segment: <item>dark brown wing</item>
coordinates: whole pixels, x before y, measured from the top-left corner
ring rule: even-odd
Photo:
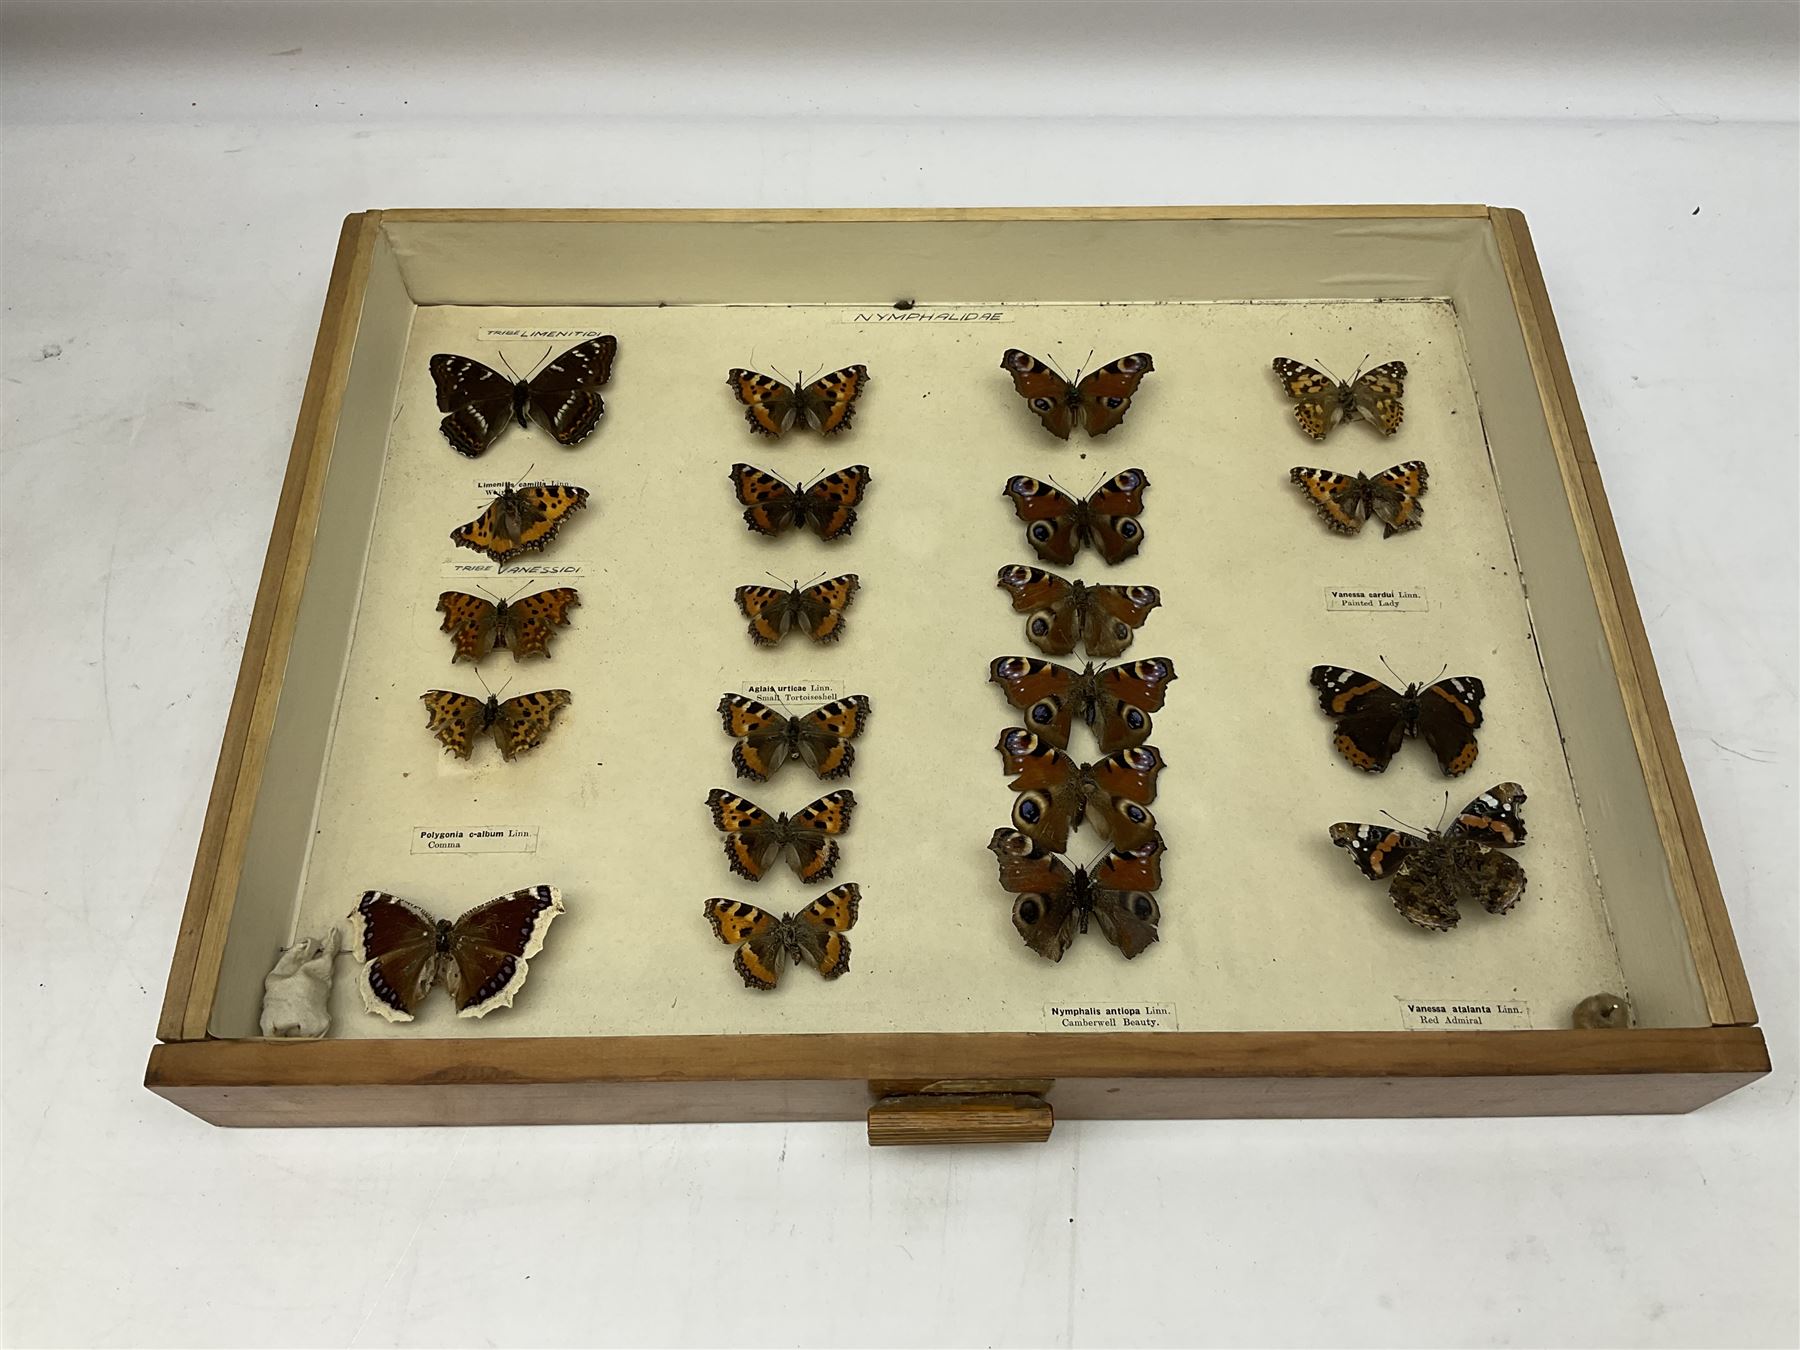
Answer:
[[[1129,410],[1132,398],[1145,375],[1155,369],[1150,353],[1140,352],[1119,358],[1095,370],[1080,380],[1076,390],[1087,431],[1092,436],[1102,435],[1120,424]]]
[[[1408,729],[1404,698],[1379,680],[1353,669],[1323,665],[1314,667],[1309,680],[1320,692],[1320,708],[1338,721],[1332,745],[1353,766],[1367,772],[1383,772],[1403,742]]]
[[[1049,432],[1066,441],[1073,431],[1075,411],[1078,401],[1075,391],[1069,382],[1035,357],[1019,349],[1008,349],[1003,355],[1001,365],[1012,377],[1015,389]]]
[[[1437,757],[1444,772],[1452,776],[1459,776],[1473,766],[1479,752],[1474,732],[1482,725],[1481,703],[1486,694],[1482,681],[1473,676],[1448,677],[1429,686],[1419,694],[1418,733]]]
[[[617,338],[608,334],[578,344],[553,360],[527,383],[526,409],[528,416],[563,446],[576,445],[594,430],[605,409],[599,391],[608,381],[618,347]]]
[[[460,355],[440,353],[430,357],[429,368],[435,384],[438,410],[446,414],[439,427],[448,442],[460,453],[473,458],[485,452],[505,430],[514,413],[515,383],[483,363]]]
[[[460,1016],[478,1018],[497,1008],[509,1007],[527,977],[527,962],[541,950],[550,924],[564,909],[558,888],[542,884],[495,898],[464,913],[451,928],[447,984]]]
[[[349,915],[351,952],[364,964],[357,981],[366,1009],[390,1022],[410,1021],[436,981],[437,965],[434,918],[417,906],[392,894],[372,890],[364,893],[356,909]]]

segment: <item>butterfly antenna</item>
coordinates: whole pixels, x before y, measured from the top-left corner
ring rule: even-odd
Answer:
[[[1446,662],[1440,669],[1438,676],[1434,677],[1430,683],[1435,684],[1438,680],[1442,679],[1447,672],[1448,667]]]
[[[1315,358],[1315,365],[1337,383],[1342,383],[1331,369],[1323,363],[1323,361]]]
[[[1386,661],[1385,656],[1377,656],[1381,663],[1400,685],[1404,686],[1408,683],[1394,671],[1393,667]]]
[[[1444,802],[1439,821],[1439,830],[1441,833],[1445,821],[1448,815],[1448,808],[1450,797],[1450,793],[1447,788],[1444,795]]]
[[[1417,826],[1403,820],[1382,808],[1380,814],[1384,816],[1407,829],[1422,833],[1430,833]]]
[[[506,367],[509,373],[513,375],[515,382],[519,381],[520,377],[516,369],[512,367],[510,361],[502,349],[498,354],[502,362]]]
[[[1359,378],[1372,354],[1367,352],[1359,364],[1352,378],[1352,383]]]
[[[484,691],[488,693],[491,698],[494,694],[494,692],[485,679],[477,665],[475,672],[477,676],[478,682],[482,684]]]
[[[1082,376],[1091,365],[1092,360],[1094,353],[1094,349],[1090,349],[1081,368],[1079,368],[1074,383],[1079,383]]]

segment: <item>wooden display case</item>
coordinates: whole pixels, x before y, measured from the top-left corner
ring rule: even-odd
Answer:
[[[207,1121],[246,1126],[867,1118],[874,1143],[1044,1139],[1054,1118],[1684,1112],[1768,1072],[1767,1054],[1523,217],[1478,205],[873,211],[375,211],[345,223],[145,1082]],[[1030,652],[995,567],[1033,560],[999,488],[1014,473],[1053,476],[1076,492],[1129,465],[1149,473],[1143,553],[1107,575],[1093,553],[1061,573],[1160,586],[1165,598],[1126,656],[1169,655],[1181,674],[1155,727],[1169,764],[1156,809],[1167,842],[1161,943],[1131,963],[1090,934],[1054,966],[1021,947],[984,844],[1011,807],[993,737],[1017,717],[985,678],[989,657]],[[837,877],[864,887],[852,974],[829,984],[800,969],[769,995],[744,989],[699,912],[712,894],[793,910],[824,887],[730,877],[702,802],[715,785],[789,811],[827,790],[796,766],[766,785],[735,782],[713,705],[754,680],[869,693],[877,707],[852,780],[860,806]],[[1427,682],[1443,663],[1488,682],[1480,762],[1449,785],[1452,807],[1507,778],[1529,789],[1526,898],[1504,919],[1475,912],[1450,934],[1411,929],[1325,837],[1333,820],[1437,819],[1447,783],[1422,749],[1406,748],[1386,775],[1360,775],[1336,758],[1305,674],[1318,661],[1380,669]],[[568,904],[515,1008],[459,1020],[441,996],[407,1026],[367,1016],[340,961],[330,1038],[296,1043],[256,1035],[262,979],[283,944],[343,920],[364,888],[393,890],[448,916],[498,892],[544,881]],[[594,501],[534,563],[568,570],[584,601],[548,663],[483,665],[486,681],[574,691],[555,736],[529,758],[448,760],[424,730],[424,688],[479,689],[472,666],[452,666],[433,606],[449,579],[492,576],[447,538],[497,483],[526,477],[585,485]],[[439,436],[426,359],[437,350],[526,363],[598,330],[621,341],[600,429],[573,450],[516,427],[479,461],[457,456]],[[1102,439],[1046,437],[998,365],[1012,345],[1074,365],[1147,349],[1157,358],[1125,424]],[[1408,361],[1407,422],[1393,439],[1347,424],[1317,445],[1300,434],[1268,368],[1275,354],[1352,368],[1363,355]],[[861,461],[875,480],[851,541],[761,540],[744,531],[725,471],[740,459],[796,480]],[[753,439],[724,383],[727,366],[834,368],[857,361],[872,374],[849,434]],[[1391,540],[1328,534],[1287,480],[1294,463],[1373,472],[1414,457],[1431,464],[1427,527]],[[844,571],[863,577],[843,643],[752,649],[730,598],[735,584]],[[419,830],[519,827],[531,853],[415,851]],[[1639,1023],[1629,1030],[1569,1030],[1574,1002],[1604,988],[1630,995]],[[1416,1004],[1502,1007],[1481,1029],[1432,1030]],[[1417,602],[1378,612],[1337,607],[1342,590],[1417,592]],[[1124,1006],[1155,1010],[1137,1030],[1071,1029]]]

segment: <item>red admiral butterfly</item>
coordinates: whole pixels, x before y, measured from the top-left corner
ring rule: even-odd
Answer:
[[[1527,795],[1518,783],[1500,783],[1467,804],[1445,831],[1428,831],[1424,838],[1393,827],[1340,822],[1329,828],[1333,843],[1348,850],[1359,869],[1372,880],[1390,880],[1389,894],[1397,911],[1412,924],[1435,931],[1448,931],[1459,922],[1459,903],[1477,903],[1494,915],[1504,915],[1520,900],[1527,878],[1520,864],[1493,849],[1517,847],[1525,841],[1527,831],[1519,810]]]
[[[1472,676],[1447,677],[1425,687],[1410,683],[1401,694],[1374,677],[1348,668],[1321,665],[1312,668],[1310,681],[1320,692],[1320,708],[1338,720],[1333,745],[1352,766],[1373,773],[1383,772],[1408,736],[1422,736],[1447,775],[1459,776],[1472,766],[1479,754],[1474,732],[1482,723],[1481,703],[1486,694],[1482,680]]]

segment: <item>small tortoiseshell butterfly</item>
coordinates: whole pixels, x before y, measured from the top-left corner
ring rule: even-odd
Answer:
[[[797,913],[776,916],[746,902],[717,897],[706,901],[703,910],[719,940],[729,945],[741,944],[732,962],[748,988],[774,990],[787,963],[810,964],[827,980],[838,978],[850,969],[850,943],[844,935],[856,922],[860,899],[860,887],[848,882],[816,898]]]

